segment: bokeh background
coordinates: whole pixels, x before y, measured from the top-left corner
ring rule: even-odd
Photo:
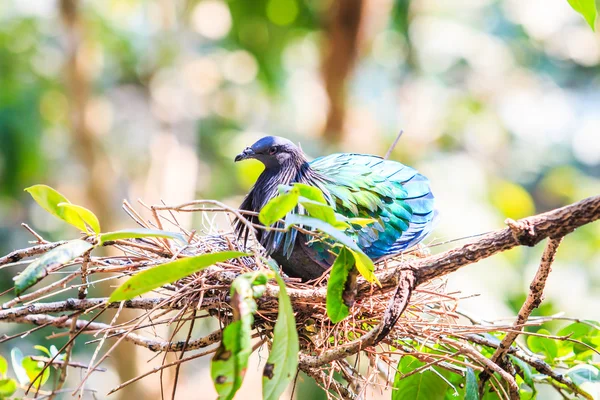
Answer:
[[[441,214],[440,225],[427,242],[431,245],[504,227],[502,221],[548,210],[600,193],[600,38],[564,0],[409,0],[102,0],[4,0],[0,2],[0,254],[25,247],[32,238],[19,224],[27,222],[49,240],[74,237],[77,233],[36,206],[22,189],[38,182],[54,186],[72,201],[95,211],[106,230],[133,226],[121,208],[121,200],[176,203],[210,197],[237,206],[262,168],[257,162],[233,163],[234,155],[263,135],[276,134],[297,141],[311,158],[337,151],[384,154],[400,130],[405,131],[391,158],[415,167],[431,179]],[[542,249],[517,249],[460,270],[449,278],[449,290],[460,290],[465,297],[461,308],[489,320],[512,316],[521,305]],[[560,248],[539,315],[558,314],[600,320],[600,225],[596,223],[570,234]],[[147,369],[152,354],[126,346],[107,362],[111,370],[92,381],[100,397],[117,384]],[[205,362],[186,364],[178,393],[181,398],[215,398]],[[156,398],[161,388],[153,376],[123,391],[120,397]],[[16,343],[27,353],[33,343],[63,344],[64,339],[46,342],[43,334],[0,346],[5,357]],[[250,368],[242,398],[260,398],[258,368]],[[295,394],[298,399],[319,398],[307,377]],[[19,267],[0,270],[0,289],[6,290]],[[88,361],[93,347],[79,344],[74,359]],[[17,327],[3,325],[0,331],[17,332]],[[450,245],[430,247],[436,253]]]

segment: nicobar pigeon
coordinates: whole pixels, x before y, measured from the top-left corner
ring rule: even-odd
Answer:
[[[434,208],[434,197],[431,191],[428,179],[415,170],[400,163],[372,155],[345,153],[338,153],[318,158],[309,162],[300,148],[287,139],[275,136],[268,136],[262,138],[235,157],[235,162],[247,159],[257,159],[266,167],[242,203],[239,209],[258,212],[273,198],[279,194],[278,186],[299,182],[319,188],[336,212],[348,218],[370,218],[376,221],[365,226],[355,225],[344,233],[353,238],[366,255],[375,261],[397,254],[421,242],[431,231],[437,213]],[[330,267],[334,259],[325,243],[313,241],[293,228],[286,232],[268,231],[258,229],[257,238],[270,256],[281,265],[286,275],[300,278],[305,281],[319,277]],[[239,236],[248,239],[247,227],[238,220],[234,227]],[[258,217],[249,218],[252,223],[259,223]]]

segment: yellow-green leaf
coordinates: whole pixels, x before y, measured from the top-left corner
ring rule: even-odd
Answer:
[[[11,396],[15,393],[17,389],[17,385],[15,380],[13,379],[1,379],[0,382],[0,399],[2,399],[7,398]]]
[[[29,382],[33,382],[35,387],[40,387],[44,385],[47,381],[50,375],[50,368],[46,368],[43,372],[39,378],[38,376],[42,371],[44,367],[44,363],[40,361],[34,361],[30,356],[22,358],[22,365],[29,379]]]
[[[8,364],[5,358],[0,355],[0,378],[5,376],[7,372],[8,368]]]
[[[270,200],[261,210],[259,214],[259,221],[266,226],[270,226],[284,217],[297,206],[299,197],[299,192],[298,188],[293,188],[288,191],[277,196]]]
[[[346,248],[342,248],[332,267],[327,287],[326,305],[327,315],[333,323],[337,323],[347,317],[349,313],[349,308],[345,303],[343,299],[343,294],[349,274],[355,263],[354,255]]]
[[[336,217],[335,211],[329,205],[320,203],[306,198],[302,196],[300,196],[298,201],[305,209],[310,216],[325,222],[331,225],[337,229],[345,229],[349,227],[345,222],[339,221]]]
[[[157,237],[177,239],[185,243],[185,239],[182,234],[174,232],[141,228],[135,229],[128,229],[119,231],[111,232],[104,233],[100,235],[99,244],[102,245],[106,242],[111,241],[126,239],[130,239],[152,237]]]
[[[75,212],[97,235],[101,232],[100,224],[98,219],[96,215],[91,211],[84,207],[69,203],[58,203],[58,207],[69,209]]]
[[[14,278],[15,284],[15,294],[18,295],[45,277],[48,273],[47,268],[57,266],[70,262],[95,246],[83,240],[73,240],[59,246],[35,260],[24,269],[19,275]]]
[[[69,208],[61,207],[57,206],[62,203],[70,203],[68,199],[56,190],[46,185],[37,184],[25,189],[41,207],[50,213],[84,232],[88,232],[85,223],[78,213]]]
[[[120,286],[114,290],[109,299],[109,302],[128,300],[166,284],[171,283],[216,263],[239,257],[249,255],[245,253],[234,251],[226,251],[222,252],[201,255],[182,259],[156,266],[138,273],[133,276]]]
[[[378,286],[382,286],[374,273],[374,264],[372,260],[364,253],[360,251],[351,250],[356,262],[356,267],[361,275],[365,278],[368,282],[377,284]]]
[[[584,17],[584,18],[593,31],[595,31],[595,22],[597,15],[597,10],[595,0],[567,0],[573,9]]]
[[[306,198],[323,204],[328,204],[324,196],[322,191],[316,187],[300,183],[293,183],[293,187],[298,189],[299,195]]]
[[[40,345],[34,345],[33,347],[37,350],[38,350],[46,354],[47,356],[51,358],[52,356],[52,355],[48,349],[44,346]]]
[[[299,347],[298,334],[293,309],[288,295],[286,291],[286,285],[279,275],[275,275],[280,289],[277,321],[274,327],[273,334],[273,340],[271,352],[263,370],[263,399],[268,400],[277,400],[293,380],[297,371]]]

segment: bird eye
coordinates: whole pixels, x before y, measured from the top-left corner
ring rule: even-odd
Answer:
[[[271,148],[270,146],[269,153],[270,155],[274,155],[277,151],[277,147],[276,146],[272,146]]]

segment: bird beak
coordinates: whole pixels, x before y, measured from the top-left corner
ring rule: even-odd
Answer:
[[[256,154],[255,153],[250,147],[247,147],[244,151],[236,156],[234,160],[236,162],[244,160],[250,158],[254,158],[252,157]]]

